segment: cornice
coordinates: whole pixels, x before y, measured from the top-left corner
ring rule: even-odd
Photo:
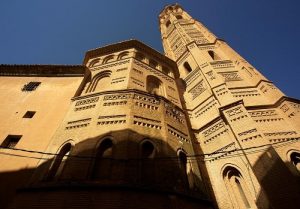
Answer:
[[[137,40],[131,39],[133,40],[129,40],[121,42],[120,42],[102,47],[90,50],[86,52],[83,64],[84,65],[86,64],[88,60],[94,57],[104,55],[122,50],[133,48],[143,51],[147,54],[149,54],[155,58],[159,61],[164,62],[173,67],[177,68],[177,66],[175,62],[154,49],[143,43]]]
[[[35,76],[44,77],[83,77],[85,73],[86,69],[86,67],[81,65],[15,65],[1,64],[0,67],[0,76],[12,76],[33,77],[37,77]]]
[[[247,106],[244,107],[248,110],[263,109],[275,108],[279,106],[285,101],[293,102],[296,103],[300,104],[300,100],[295,98],[284,96],[281,97],[281,98],[277,100],[274,104],[264,105]]]

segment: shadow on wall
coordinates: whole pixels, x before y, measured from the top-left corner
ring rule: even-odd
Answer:
[[[294,175],[279,157],[273,148],[269,148],[259,159],[254,166],[253,169],[263,189],[260,193],[257,198],[257,205],[264,205],[264,194],[266,195],[270,203],[269,208],[276,209],[298,209],[300,206],[300,178],[298,173],[298,176],[296,171]]]
[[[11,182],[20,181],[19,185],[23,186],[17,190],[16,196],[10,208],[70,208],[74,207],[91,208],[97,208],[101,204],[102,208],[126,208],[130,205],[135,206],[132,208],[164,208],[172,206],[172,208],[180,207],[191,208],[211,208],[211,203],[206,198],[201,190],[201,183],[198,177],[192,173],[186,173],[186,163],[182,157],[178,158],[178,152],[171,147],[165,142],[159,139],[148,138],[131,130],[122,130],[113,132],[93,138],[86,139],[72,147],[71,150],[66,149],[63,154],[71,154],[69,157],[58,156],[52,160],[46,161],[33,171],[32,169],[24,170],[8,173],[1,173],[0,178],[2,182],[6,182],[6,188],[13,190],[9,186]],[[1,203],[5,204],[14,193],[12,190],[11,192],[2,196],[4,199]],[[31,178],[31,183],[26,182]],[[188,182],[188,179],[192,179],[192,182]],[[54,165],[59,161],[59,165]],[[26,187],[22,185],[27,184]]]

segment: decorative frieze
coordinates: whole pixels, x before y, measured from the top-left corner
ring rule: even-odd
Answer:
[[[98,119],[101,120],[97,122],[97,125],[107,125],[122,124],[126,123],[126,119],[121,119],[126,117],[126,115],[124,114],[122,115],[111,115],[99,116]]]
[[[109,106],[122,105],[126,105],[127,103],[127,101],[117,101],[115,102],[107,102],[103,103],[103,106]]]
[[[91,118],[87,118],[83,119],[72,121],[67,122],[68,126],[65,127],[66,131],[67,130],[78,128],[86,127],[90,124]]]
[[[277,114],[275,110],[260,110],[256,111],[250,111],[249,113],[252,118],[267,116],[276,116]]]
[[[140,100],[144,102],[148,102],[153,104],[158,105],[160,104],[160,101],[152,97],[150,97],[138,94],[134,94],[134,99],[136,100]]]
[[[180,141],[189,142],[189,140],[187,138],[187,134],[184,133],[172,126],[168,124],[167,126],[168,128],[168,133],[169,133],[179,139]]]
[[[234,81],[240,81],[244,80],[238,75],[238,72],[219,72],[220,75],[223,76],[224,80],[225,78],[225,82]]]
[[[185,78],[184,79],[185,82],[187,86],[191,85],[197,78],[198,80],[201,75],[200,69],[198,66],[196,69],[189,73],[187,77]]]
[[[156,106],[148,104],[141,102],[135,102],[135,106],[136,106],[148,109],[153,110],[158,110],[158,106]]]
[[[210,71],[206,73],[206,74],[210,80],[212,80],[216,79],[216,77],[213,72],[214,71]]]
[[[256,119],[253,121],[258,122],[271,122],[278,121],[282,121],[285,119],[283,118],[270,118],[268,119]]]
[[[204,85],[204,81],[202,80],[200,81],[193,87],[189,90],[188,89],[188,94],[189,92],[192,96],[192,100],[196,99],[197,97],[203,93],[206,89]]]
[[[184,115],[182,111],[178,110],[178,108],[174,107],[174,106],[167,103],[165,103],[165,111],[166,115],[183,124],[184,122]]]
[[[213,141],[213,140],[218,138],[222,136],[224,134],[228,132],[228,129],[224,127],[222,128],[221,128],[214,132],[214,134],[213,134],[208,138],[204,140],[204,144],[208,144],[208,143]]]
[[[219,149],[214,151],[214,152],[207,156],[205,160],[211,162],[215,160],[217,160],[230,154],[230,151],[232,151],[236,150],[231,148],[232,147],[234,147],[235,143],[236,142],[233,142]],[[230,147],[230,150],[229,149]]]
[[[127,70],[129,68],[119,68],[121,69],[117,69],[116,72],[119,72]]]
[[[74,111],[79,111],[89,109],[97,107],[96,106],[96,104],[91,104],[93,105],[88,105],[80,107],[74,108]]]
[[[119,100],[126,99],[130,99],[131,95],[132,94],[111,94],[113,95],[108,95],[104,96],[104,101],[109,100]]]
[[[140,81],[140,80],[133,77],[131,77],[133,83],[139,86],[144,87],[145,87],[144,84],[144,82]]]
[[[112,79],[111,85],[112,84],[119,83],[125,81],[126,76],[125,78],[125,76],[117,78]]]
[[[161,121],[155,120],[148,118],[138,116],[134,116],[133,124],[140,126],[146,127],[148,128],[161,129],[162,126],[160,125]]]
[[[210,109],[218,104],[216,100],[212,97],[206,101],[201,105],[198,107],[194,114],[195,116],[195,118],[198,118],[199,117],[206,112],[210,110]]]
[[[210,62],[211,66],[215,69],[229,68],[233,68],[234,66],[234,65],[231,60],[221,60],[223,61],[218,61]]]
[[[89,68],[92,70],[90,71],[95,71],[105,69],[111,68],[116,66],[125,64],[129,63],[129,59],[125,60],[123,60],[114,62],[109,64],[105,64],[100,66]]]
[[[91,98],[80,100],[76,102],[75,106],[79,106],[89,104],[98,102],[99,98],[100,97],[95,97]]]
[[[234,97],[248,97],[259,96],[261,95],[258,90],[244,90],[234,91],[232,90],[231,92]]]
[[[161,77],[170,82],[173,82],[173,79],[170,77],[166,75],[162,72],[147,65],[139,61],[134,59],[134,64],[135,64],[143,68],[144,69],[145,69],[158,76]]]
[[[279,136],[286,136],[295,135],[298,133],[295,131],[285,131],[283,132],[276,132],[268,133],[264,133],[264,135],[268,137]]]
[[[230,117],[229,121],[232,122],[245,118],[249,117],[248,116],[243,110],[240,106],[236,107],[235,107],[225,111],[226,114]]]
[[[204,136],[204,137],[208,137],[210,135],[214,133],[220,129],[224,127],[225,127],[225,125],[223,121],[219,121],[219,122],[215,124],[211,127],[210,127],[202,133]]]
[[[217,96],[221,96],[227,94],[228,94],[228,92],[227,88],[223,85],[219,87],[217,87],[215,91]]]
[[[97,125],[110,125],[125,124],[126,122],[126,120],[111,120],[107,121],[101,121],[97,122]]]
[[[137,73],[138,74],[143,75],[143,72],[135,68],[133,68],[133,71]]]

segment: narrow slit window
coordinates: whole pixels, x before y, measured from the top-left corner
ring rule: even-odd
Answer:
[[[5,139],[1,146],[7,148],[15,148],[17,144],[20,140],[22,136],[23,135],[8,135]]]
[[[24,114],[23,118],[33,118],[33,116],[34,116],[36,112],[34,111],[28,111]]]

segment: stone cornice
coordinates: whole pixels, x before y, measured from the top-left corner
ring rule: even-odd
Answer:
[[[288,101],[300,104],[300,100],[298,99],[285,96],[284,96],[282,97],[278,100],[278,101],[273,104],[267,105],[262,105],[248,106],[244,107],[248,110],[263,109],[274,108],[275,108],[281,105],[284,101]]]
[[[35,76],[44,77],[83,77],[85,73],[86,69],[86,67],[81,65],[15,65],[1,64],[0,67],[0,76],[12,76],[33,77],[37,77]]]
[[[142,94],[149,97],[154,97],[157,99],[162,100],[167,103],[172,103],[173,106],[183,111],[183,108],[180,107],[164,97],[159,95],[155,95],[141,90],[135,89],[119,89],[121,90],[106,91],[93,93],[79,96],[74,96],[76,97],[71,98],[71,101],[77,101],[83,99],[85,99],[98,96],[112,94],[117,94],[124,93],[122,94],[130,93],[134,94],[134,93],[138,94]]]
[[[140,50],[152,56],[158,60],[156,61],[160,61],[169,65],[173,68],[177,68],[177,66],[175,62],[154,49],[137,40],[130,40],[126,41],[113,44],[98,48],[87,51],[84,58],[83,65],[85,65],[89,59],[90,59],[94,57],[104,55],[122,50],[133,48]]]

